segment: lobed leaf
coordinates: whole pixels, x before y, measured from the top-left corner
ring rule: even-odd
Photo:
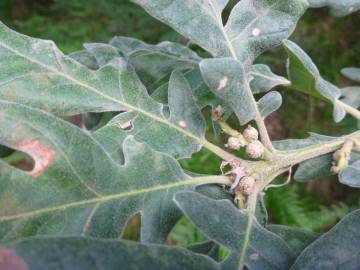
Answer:
[[[99,240],[88,238],[71,237],[67,238],[32,238],[23,240],[9,244],[0,248],[0,269],[7,270],[62,270],[66,269],[73,270],[118,269],[129,269],[138,270],[146,268],[150,270],[165,269],[172,269],[176,270],[187,269],[196,269],[213,270],[220,269],[219,264],[208,257],[194,253],[182,248],[156,245],[146,245],[128,241],[108,240]]]
[[[280,44],[282,40],[290,36],[293,31],[298,20],[305,11],[307,7],[307,1],[301,0],[244,0],[239,2],[232,10],[226,25],[223,24],[222,15],[223,10],[228,5],[228,0],[203,0],[199,1],[193,0],[157,0],[153,1],[143,0],[133,0],[153,16],[166,23],[183,35],[210,52],[213,56],[220,57],[231,57],[250,64],[259,54]]]
[[[345,116],[346,112],[337,102],[341,95],[341,90],[332,84],[322,78],[317,68],[308,55],[297,45],[289,40],[282,41],[288,53],[288,76],[292,84],[291,84],[290,88],[304,93],[330,102],[334,105],[333,117],[336,122],[340,122]]]
[[[280,225],[274,225],[272,224],[267,226],[267,229],[281,237],[289,246],[292,252],[294,257],[298,257],[302,251],[314,241],[318,238],[319,235],[311,232],[306,231],[302,229]]]
[[[115,163],[97,142],[85,132],[71,124],[44,112],[7,101],[0,101],[0,130],[0,140],[6,146],[25,152],[33,158],[35,165],[31,171],[21,171],[0,160],[0,237],[3,241],[41,234],[52,235],[87,235],[96,237],[113,238],[119,237],[128,219],[136,213],[141,212],[142,216],[141,236],[143,241],[162,242],[181,215],[172,200],[175,191],[192,188],[197,185],[214,182],[210,178],[203,176],[190,176],[184,173],[177,161],[167,155],[153,150],[144,143],[139,143],[130,135],[123,142],[124,164]],[[225,178],[215,177],[215,182]]]
[[[53,42],[30,38],[16,33],[0,23],[0,99],[4,100],[13,101],[62,115],[71,115],[88,112],[121,111],[128,111],[120,117],[114,126],[120,132],[127,133],[124,127],[133,127],[133,133],[137,139],[141,139],[157,150],[163,151],[176,157],[188,157],[194,152],[198,151],[205,142],[204,135],[204,121],[188,90],[187,84],[182,78],[180,74],[174,74],[177,84],[181,83],[185,86],[172,90],[172,94],[183,102],[171,102],[171,118],[167,117],[164,111],[164,105],[152,99],[130,65],[123,58],[114,58],[99,69],[94,71],[87,68],[71,58],[63,55],[55,46]],[[103,55],[99,53],[96,60],[102,63],[113,56]],[[186,115],[177,115],[187,111],[191,112]],[[125,118],[126,122],[119,122]]]
[[[342,93],[342,101],[347,104],[354,108],[359,108],[360,106],[360,87],[356,86],[351,87],[350,85],[350,87],[346,87],[341,89]]]
[[[282,85],[289,85],[292,83],[285,78],[277,75],[273,73],[269,67],[263,64],[254,64],[256,65],[252,65],[249,74],[252,78],[250,81],[250,85],[253,93],[255,94],[260,93],[267,92],[277,86]]]
[[[309,269],[313,270],[346,269],[358,269],[360,265],[359,257],[360,233],[357,228],[360,221],[360,210],[356,210],[345,217],[334,227],[329,232],[325,233],[321,236],[304,250],[297,259],[295,263],[291,268],[291,270],[299,269],[304,270]]]
[[[359,160],[355,162],[354,162],[345,168],[339,175],[339,181],[342,183],[351,187],[354,187],[359,188],[360,186],[360,160]]]
[[[310,7],[315,8],[323,7],[327,6],[330,7],[331,15],[335,16],[336,17],[340,17],[348,15],[359,10],[360,8],[360,2],[357,0],[308,0],[310,5]]]
[[[285,151],[286,150],[294,150],[299,149],[317,144],[335,139],[335,137],[327,136],[309,132],[309,137],[308,137],[304,139],[290,139],[278,141],[275,141],[274,144],[275,145],[277,149]]]
[[[201,58],[194,53],[188,48],[181,45],[169,42],[165,42],[155,45],[151,45],[135,39],[122,37],[116,37],[109,43],[112,45],[102,44],[85,44],[85,50],[79,53],[79,55],[88,54],[88,57],[78,57],[79,62],[83,60],[85,65],[90,64],[91,66],[93,62],[86,59],[99,59],[98,67],[110,60],[109,55],[113,55],[116,48],[119,55],[124,55],[127,59],[134,67],[140,78],[147,86],[149,91],[154,99],[164,104],[168,104],[168,97],[169,79],[170,75],[173,70],[181,70],[190,85],[191,91],[195,98],[197,105],[201,108],[205,107],[209,105],[213,107],[220,105],[224,107],[227,115],[231,115],[231,110],[228,106],[226,101],[220,99],[210,91],[202,79],[198,67]],[[287,80],[271,72],[270,68],[265,65],[253,65],[249,74],[252,84],[255,87],[252,93],[257,93],[260,87],[262,91],[267,91],[276,86],[289,83]]]
[[[282,97],[280,93],[276,91],[272,91],[264,95],[257,103],[260,113],[261,114],[263,118],[265,118],[273,112],[274,112],[280,108],[282,104]]]
[[[227,259],[222,264],[223,269],[238,269],[240,253],[243,248],[249,248],[246,258],[246,267],[250,269],[289,269],[293,258],[290,249],[281,238],[265,229],[255,221],[248,247],[244,247],[244,238],[247,221],[247,215],[240,211],[227,200],[216,201],[194,192],[181,192],[175,195],[175,201],[181,209],[200,230],[208,237],[217,243],[222,245],[230,249],[231,253]]]
[[[231,58],[222,58],[220,59],[205,59],[200,64],[200,69],[204,80],[214,94],[223,100],[228,103],[239,119],[241,126],[252,120],[256,114],[256,108],[254,105],[254,99],[251,92],[248,88],[245,72],[241,63]]]
[[[170,154],[176,158],[180,158],[191,157],[191,154],[200,150],[201,145],[195,141],[204,141],[205,127],[205,120],[192,95],[190,87],[183,75],[179,72],[175,71],[171,76],[169,84],[169,116],[165,118],[168,123],[173,123],[172,126],[162,124],[161,126],[154,121],[133,112],[122,113],[113,118],[110,122],[93,134],[96,139],[110,152],[117,154],[125,138],[129,135],[133,135],[136,140],[146,142],[152,147],[157,150]],[[188,135],[179,137],[179,128]]]
[[[204,254],[214,259],[214,260],[218,260],[219,258],[220,246],[215,243],[211,241],[206,241],[204,242],[193,244],[187,247],[187,248],[193,252],[201,254]]]
[[[359,82],[360,82],[360,68],[350,67],[349,67],[341,70],[341,73],[346,77],[354,81]]]
[[[342,101],[347,104],[355,108],[359,108],[360,106],[360,87],[358,86],[349,86],[351,87],[346,87],[342,89],[341,89],[343,97]],[[351,67],[349,68],[345,68],[341,70],[341,73],[346,77],[356,82],[360,82],[360,68],[357,68]]]
[[[111,40],[109,44],[94,43],[92,44],[84,44],[85,51],[94,57],[97,61],[99,67],[103,66],[113,58],[121,56],[127,59],[131,65],[135,67],[138,75],[146,86],[151,89],[153,83],[165,78],[174,70],[186,70],[196,68],[201,59],[195,52],[180,44],[166,41],[155,45],[147,44],[139,40],[125,37],[116,37]],[[133,44],[140,44],[142,45],[133,46]],[[105,58],[104,56],[109,56]]]
[[[328,176],[332,174],[330,169],[332,160],[332,154],[327,154],[310,159],[299,164],[299,166],[296,171],[294,175],[294,179],[301,182],[304,182],[317,179],[318,178]],[[321,143],[335,139],[335,137],[326,136],[313,133],[308,133],[311,135],[307,138],[303,139],[291,139],[280,141],[274,142],[275,147],[280,150],[294,150],[302,148]]]

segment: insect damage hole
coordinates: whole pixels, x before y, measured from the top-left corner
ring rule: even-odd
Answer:
[[[24,139],[14,146],[14,152],[7,158],[9,163],[16,167],[25,171],[29,175],[35,178],[40,176],[54,163],[55,159],[55,151],[51,147],[40,142],[39,140],[26,138]]]
[[[18,169],[22,170],[26,172],[33,170],[35,163],[33,158],[28,154],[22,151],[4,146],[0,144],[0,153],[2,161]]]
[[[125,226],[121,236],[122,239],[134,241],[140,241],[141,235],[141,214],[139,213],[137,213],[133,215],[128,219],[126,226]]]

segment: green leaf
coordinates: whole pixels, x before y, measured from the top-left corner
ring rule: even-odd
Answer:
[[[328,155],[324,155],[302,162],[299,166],[294,176],[294,179],[301,182],[305,182],[332,175],[331,168],[333,159],[332,158],[332,154],[326,154]]]
[[[282,97],[280,93],[276,91],[272,91],[264,95],[257,103],[260,113],[261,114],[263,118],[265,118],[273,112],[274,112],[280,108],[282,104]]]
[[[330,102],[334,105],[334,110],[333,117],[336,122],[340,122],[345,116],[346,112],[337,102],[341,95],[341,90],[332,84],[322,78],[317,68],[308,55],[297,45],[289,40],[285,40],[283,43],[287,51],[289,59],[288,60],[288,74],[291,84],[290,88],[324,100]]]
[[[304,139],[290,139],[278,141],[275,141],[274,144],[278,150],[294,150],[299,149],[310,146],[328,141],[335,139],[335,137],[332,137],[309,132],[309,137],[308,137]]]
[[[331,152],[330,154],[322,155],[305,161],[299,164],[299,166],[294,176],[294,179],[301,182],[306,182],[315,180],[319,178],[334,175],[331,171],[332,161],[333,161]],[[293,150],[302,148],[332,140],[336,139],[336,137],[325,136],[313,133],[308,133],[311,135],[305,139],[292,139],[274,142],[275,147],[280,150]],[[352,153],[349,168],[347,172],[344,172],[339,175],[339,179],[341,183],[351,186],[355,186],[358,187],[358,183],[356,170],[357,164],[353,167],[351,165],[357,163],[360,159],[360,155],[356,153]]]
[[[343,102],[355,108],[359,108],[360,106],[360,87],[355,86],[353,87],[346,87],[341,89],[343,98],[342,99]]]
[[[340,17],[348,15],[359,10],[360,8],[360,2],[357,0],[308,0],[311,8],[318,8],[326,6],[330,7],[331,12],[331,16],[332,15],[336,17]]]
[[[360,68],[350,67],[349,68],[345,68],[341,70],[341,73],[346,77],[354,81],[359,82],[360,82]]]
[[[94,133],[94,137],[109,151],[116,152],[120,150],[124,139],[129,135],[133,135],[136,140],[146,142],[155,149],[170,154],[176,158],[180,158],[191,157],[191,154],[200,150],[201,145],[195,142],[194,138],[202,138],[204,141],[205,127],[205,121],[201,112],[195,103],[194,99],[191,94],[190,86],[184,77],[180,72],[175,71],[170,78],[169,87],[169,104],[170,116],[165,120],[174,124],[176,128],[164,125],[156,125],[154,121],[149,122],[149,118],[141,116],[132,112],[122,113],[115,117],[105,126]],[[178,128],[191,131],[192,139],[182,138],[178,138]]]
[[[203,254],[207,255],[215,260],[217,260],[219,259],[219,255],[220,247],[215,243],[211,241],[205,241],[205,242],[193,244],[193,245],[188,246],[188,249],[196,253]]]
[[[142,215],[142,229],[141,233],[143,241],[160,242],[164,240],[172,227],[180,217],[180,212],[172,201],[173,193],[179,190],[188,189],[197,185],[227,180],[223,177],[191,176],[184,173],[177,161],[167,155],[153,150],[143,143],[137,143],[131,135],[124,140],[123,147],[125,161],[122,165],[115,163],[97,142],[85,132],[71,124],[44,112],[26,106],[0,100],[1,125],[0,141],[6,146],[25,152],[33,158],[35,165],[31,171],[24,172],[0,161],[0,239],[5,240],[40,234],[63,235],[87,235],[97,237],[115,238],[120,236],[122,229],[129,218],[140,211]]]
[[[100,68],[98,63],[95,57],[84,50],[85,51],[79,51],[69,54],[69,57],[73,58],[73,59],[89,68],[93,70],[99,69]]]
[[[360,160],[359,160],[355,162],[346,167],[339,175],[339,181],[342,183],[351,187],[355,187],[359,188],[360,186]]]
[[[227,259],[223,263],[223,269],[238,269],[239,265],[240,251],[244,248],[243,244],[247,219],[247,215],[238,209],[227,200],[216,201],[194,192],[181,192],[176,194],[175,200],[181,209],[204,234],[214,241],[230,249],[231,253]],[[270,232],[265,229],[254,220],[254,224],[248,247],[248,253],[246,257],[246,268],[251,269],[289,269],[292,262],[292,257],[290,249],[281,238]]]
[[[319,178],[325,177],[333,175],[331,171],[332,161],[332,154],[326,154],[303,162],[300,164],[294,176],[294,179],[301,182],[313,181]],[[343,172],[339,174],[339,178],[340,182],[349,186],[358,187],[359,185],[359,180],[357,179],[359,175],[356,171],[356,167],[355,163],[360,160],[360,155],[353,152],[351,156],[350,165]]]
[[[360,232],[358,229],[358,225],[360,222],[360,210],[357,210],[344,217],[339,223],[328,232],[324,234],[315,241],[302,252],[290,270],[304,270],[309,269],[313,270],[344,269],[359,269],[360,267],[359,253],[360,237]]]
[[[246,75],[241,63],[231,58],[224,58],[220,59],[205,59],[200,64],[200,69],[204,80],[214,94],[223,100],[228,103],[239,119],[241,126],[252,120],[256,114],[256,107],[254,104],[254,99],[246,81]]]
[[[188,87],[185,81],[185,88],[173,90],[173,95],[187,103],[171,102],[170,106],[173,113],[169,119],[164,114],[164,105],[151,98],[129,64],[120,58],[115,58],[98,70],[94,71],[90,70],[71,58],[63,55],[55,46],[53,42],[30,38],[16,33],[0,23],[0,99],[13,101],[62,115],[70,115],[88,112],[121,111],[128,111],[120,117],[128,122],[118,122],[117,130],[128,125],[131,119],[134,131],[141,132],[136,137],[141,138],[156,150],[160,150],[178,157],[189,157],[193,151],[197,151],[206,143],[203,132],[204,128],[204,123],[199,110],[192,101],[191,93],[185,91]],[[195,114],[179,115],[176,113],[185,113],[187,110]],[[161,143],[161,150],[155,147]],[[102,60],[109,56],[101,56]],[[175,81],[183,81],[181,77]]]
[[[70,238],[32,238],[23,240],[0,247],[0,269],[23,270],[59,270],[70,269],[68,270],[129,269],[140,270],[145,268],[150,270],[165,269],[169,269],[180,270],[184,269],[195,270],[201,269],[208,270],[215,270],[220,268],[218,263],[206,256],[199,255],[182,248],[157,245],[146,245],[128,241],[108,240],[99,240],[87,238],[68,237]]]
[[[294,175],[294,179],[301,182],[305,182],[309,181],[314,180],[321,177],[329,176],[332,174],[330,170],[331,166],[332,158],[332,154],[327,154],[310,159],[299,164],[299,166],[296,171]],[[312,133],[308,133],[311,135],[307,138],[303,139],[291,139],[280,141],[274,142],[275,147],[280,150],[294,150],[310,146],[328,141],[335,139],[335,137],[326,136],[318,134]]]
[[[360,87],[358,86],[349,86],[351,87],[346,87],[342,89],[341,88],[343,98],[342,99],[343,102],[355,108],[359,108],[360,106],[360,94],[359,96],[360,91]],[[345,68],[341,70],[341,73],[346,77],[353,81],[360,82],[360,68],[348,67],[350,68]]]
[[[343,98],[342,99],[343,102],[355,108],[359,108],[360,106],[360,87],[358,86],[349,86],[351,87],[346,87],[342,89],[341,88]],[[346,77],[353,81],[360,82],[360,68],[357,68],[351,67],[349,68],[345,68],[341,70],[341,73]]]
[[[118,49],[118,55],[124,55],[129,62],[133,65],[141,80],[146,86],[154,99],[164,104],[168,104],[168,83],[171,72],[175,70],[181,70],[186,79],[189,83],[197,104],[201,109],[211,104],[212,108],[221,105],[225,108],[227,115],[231,114],[225,101],[219,99],[210,91],[203,81],[199,70],[197,66],[202,59],[189,49],[179,44],[168,42],[163,42],[156,45],[147,44],[137,39],[122,37],[116,37],[109,43],[112,45],[104,44],[84,44],[86,50],[79,52],[80,57],[76,58],[85,65],[90,65],[89,68],[93,68],[93,59],[100,59],[97,63],[98,68],[111,60],[110,56],[117,57],[114,54],[114,48]],[[257,93],[257,91],[267,91],[276,86],[289,83],[286,79],[272,73],[268,65],[252,65],[249,75],[254,89],[253,93]],[[88,53],[87,57],[81,56]]]
[[[162,42],[156,45],[150,45],[134,39],[123,37],[115,37],[110,42],[111,45],[118,49],[119,53],[125,56],[128,60],[135,68],[139,76],[146,86],[150,87],[152,83],[158,81],[167,76],[174,70],[186,70],[196,68],[201,58],[192,50],[180,44],[166,41],[167,42]],[[134,46],[134,44],[142,44],[138,45]]]
[[[276,234],[282,238],[289,246],[292,252],[294,257],[298,257],[302,251],[314,241],[317,239],[319,235],[317,234],[300,229],[292,227],[290,227],[282,225],[268,225],[267,228],[270,231]]]
[[[249,74],[252,78],[250,82],[251,89],[254,94],[260,93],[267,92],[277,86],[284,85],[290,85],[291,82],[284,78],[273,73],[269,67],[263,64],[254,64],[256,65],[252,65]]]
[[[305,11],[307,7],[307,1],[301,0],[248,0],[240,1],[232,10],[226,25],[224,26],[222,18],[222,13],[229,0],[204,0],[200,1],[190,0],[155,0],[151,1],[143,0],[133,0],[153,16],[171,26],[178,32],[210,52],[213,56],[220,57],[232,57],[241,61],[249,64],[260,54],[264,51],[279,45],[282,40],[290,36],[293,31],[298,20]]]
[[[268,214],[265,203],[264,199],[265,197],[265,193],[261,193],[258,195],[256,208],[255,215],[256,219],[260,225],[264,226],[265,227],[267,225],[268,221]]]

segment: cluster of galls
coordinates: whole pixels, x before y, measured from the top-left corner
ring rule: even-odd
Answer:
[[[233,159],[222,163],[221,170],[223,171],[224,167],[228,165],[232,168],[227,174],[230,174],[230,180],[233,182],[229,190],[235,194],[235,200],[239,205],[243,205],[245,199],[244,196],[249,196],[254,192],[256,181],[254,177],[251,174],[250,170],[246,166],[240,159],[235,158]]]
[[[224,120],[224,111],[222,107],[218,105],[213,112],[213,120],[218,122],[224,132],[230,136],[225,146],[229,149],[239,151],[242,147],[246,147],[246,152],[249,158],[254,159],[259,159],[264,157],[265,147],[259,140],[259,134],[258,130],[250,125],[241,133],[231,128]],[[239,201],[243,201],[244,197],[251,195],[254,192],[256,181],[247,167],[245,162],[244,162],[239,159],[235,158],[229,161],[224,161],[221,166],[221,170],[223,171],[224,167],[228,165],[231,167],[231,170],[225,174],[230,176],[232,183],[230,190],[235,193],[235,200]]]
[[[249,158],[254,159],[258,159],[262,157],[264,153],[265,149],[264,145],[258,140],[259,135],[257,129],[249,125],[243,132],[243,136],[247,142],[246,146],[237,138],[232,136],[228,138],[227,144],[225,144],[225,148],[226,147],[233,150],[240,150],[240,148],[245,146],[246,148],[246,152]]]

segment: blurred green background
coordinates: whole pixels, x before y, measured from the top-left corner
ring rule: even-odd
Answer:
[[[115,35],[129,36],[141,39],[149,43],[155,43],[165,40],[177,41],[183,43],[187,41],[167,27],[149,16],[140,8],[127,0],[0,0],[0,19],[15,30],[31,36],[54,40],[65,53],[69,53],[81,49],[83,42],[107,42]],[[271,222],[299,227],[314,231],[324,231],[331,227],[344,215],[355,208],[360,208],[360,196],[359,192],[339,184],[335,178],[331,177],[306,184],[293,183],[284,188],[267,191],[266,201]],[[308,11],[301,20],[292,38],[311,56],[326,79],[340,86],[351,84],[340,75],[340,68],[351,66],[360,66],[360,12],[341,18],[334,18],[329,15],[327,9],[314,9]],[[338,135],[357,129],[356,121],[348,117],[338,125],[332,121],[332,108],[328,105],[303,95],[279,89],[284,95],[284,103],[281,109],[266,120],[273,139],[294,138],[305,138],[308,131],[332,135]],[[219,173],[219,160],[208,152],[203,151],[181,164],[190,171],[205,173]],[[187,220],[182,219],[169,238],[169,243],[184,245],[205,239]],[[279,48],[262,56],[256,61],[269,64],[274,71],[285,76],[286,55],[283,49]],[[125,234],[128,239],[139,239],[139,217],[130,221]],[[221,138],[216,140],[221,143]]]

